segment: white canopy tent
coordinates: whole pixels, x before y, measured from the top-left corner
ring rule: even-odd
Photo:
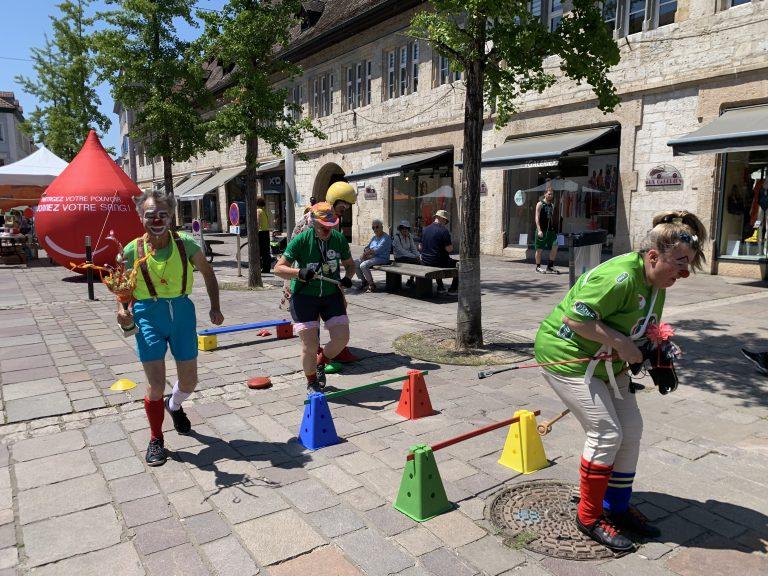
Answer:
[[[69,164],[41,145],[36,152],[14,163],[4,166],[0,166],[0,185],[33,186],[48,186]]]

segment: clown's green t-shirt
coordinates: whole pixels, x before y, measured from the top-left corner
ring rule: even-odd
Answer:
[[[317,274],[340,281],[340,273],[341,263],[352,258],[348,242],[344,236],[337,230],[332,230],[330,236],[323,242],[316,237],[314,228],[312,226],[292,239],[282,254],[288,262],[295,262],[298,268],[308,268],[314,270]],[[314,296],[326,296],[339,292],[338,286],[331,283],[315,280],[305,283],[297,279],[291,279],[291,292]]]
[[[584,339],[571,330],[563,321],[563,317],[582,322],[597,320],[627,336],[635,333],[642,327],[652,301],[653,287],[646,283],[642,256],[635,251],[608,260],[580,277],[564,298],[540,326],[535,341],[535,356],[538,363],[554,362],[594,356],[601,347],[600,343]],[[574,363],[546,367],[549,371],[566,376],[584,376],[588,363]],[[665,290],[659,289],[650,322],[660,322],[665,298]],[[596,377],[607,380],[608,376],[604,362],[599,362],[594,373]],[[617,360],[613,365],[614,373],[618,374],[627,364]]]

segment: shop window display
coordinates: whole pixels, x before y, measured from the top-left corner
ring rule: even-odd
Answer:
[[[202,207],[202,217],[201,217],[203,229],[207,231],[212,231],[219,230],[218,201],[216,194],[207,194],[201,199]]]
[[[551,166],[508,170],[505,175],[507,216],[506,228],[507,234],[507,245],[527,246],[532,245],[535,238],[535,206],[543,196],[547,186],[551,185],[554,192],[555,216],[558,223],[557,229],[563,233],[573,233],[600,229],[608,231],[606,248],[610,247],[616,231],[616,208],[618,189],[618,154],[588,154],[565,157]]]
[[[390,225],[394,227],[394,223],[398,223],[403,220],[409,221],[412,226],[412,233],[417,240],[420,236],[422,229],[433,222],[436,210],[445,210],[451,215],[454,199],[454,193],[451,176],[405,174],[407,175],[390,178],[390,196],[392,204]]]
[[[766,217],[768,210],[768,150],[741,152],[726,154],[723,179],[719,255],[723,257],[753,259],[768,256],[768,239]]]

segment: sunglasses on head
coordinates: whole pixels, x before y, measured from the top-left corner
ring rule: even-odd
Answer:
[[[685,243],[690,245],[692,249],[698,249],[699,245],[699,241],[697,235],[690,234],[686,232],[682,232],[678,235],[680,242]]]

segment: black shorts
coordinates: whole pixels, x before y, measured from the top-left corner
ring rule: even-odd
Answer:
[[[300,294],[292,294],[290,300],[290,310],[294,325],[294,331],[297,333],[307,329],[319,327],[319,319],[322,319],[326,327],[349,323],[344,302],[343,295],[339,292],[325,296],[315,296]]]

